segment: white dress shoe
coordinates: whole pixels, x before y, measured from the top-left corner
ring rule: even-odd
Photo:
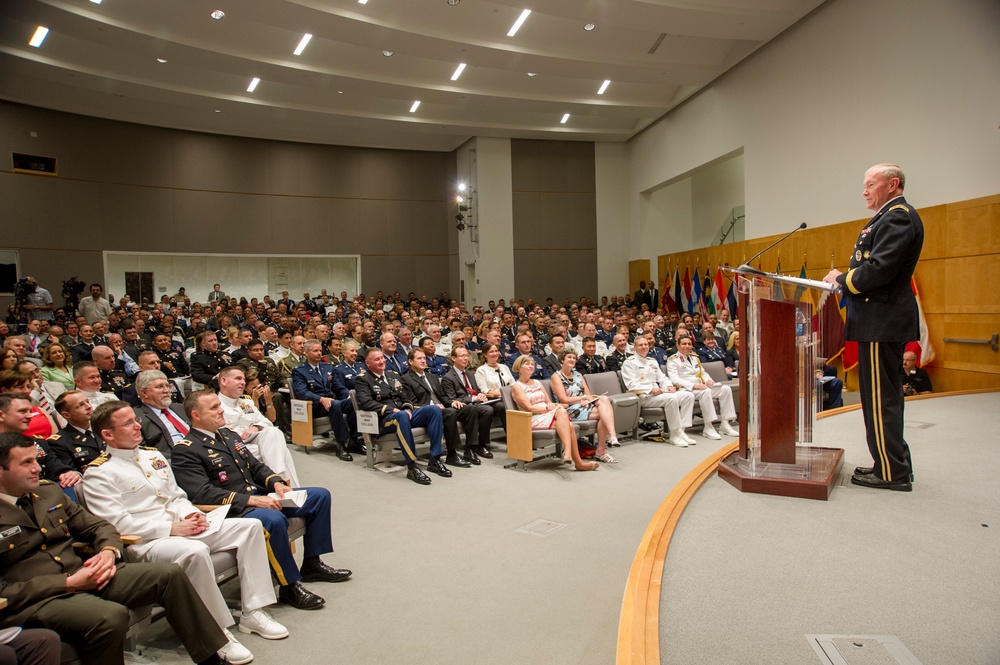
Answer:
[[[721,440],[721,435],[710,425],[706,425],[703,430],[702,435],[703,436],[708,439]]]
[[[687,434],[685,429],[679,430],[681,438],[685,441],[690,445],[696,445],[697,441]]]
[[[217,651],[218,656],[225,662],[234,665],[242,665],[249,663],[253,660],[253,654],[235,638],[231,632],[227,629],[222,629],[228,641],[227,644]]]
[[[261,609],[257,609],[249,613],[240,613],[239,631],[246,634],[255,633],[266,639],[274,640],[286,638],[289,634],[288,629],[272,618],[268,613]]]
[[[669,442],[673,445],[680,447],[686,447],[690,444],[684,439],[682,431],[676,431],[670,434]]]
[[[723,421],[720,426],[721,433],[730,436],[739,436],[739,431],[733,427],[729,421]]]

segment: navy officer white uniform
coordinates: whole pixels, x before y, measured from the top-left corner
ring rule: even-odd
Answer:
[[[219,386],[219,397],[222,404],[225,421],[224,426],[240,436],[250,452],[280,476],[289,479],[293,486],[299,486],[296,468],[283,433],[265,415],[260,412],[253,400],[243,394],[245,383],[245,375],[240,367],[234,365],[221,369],[218,376]]]
[[[218,652],[232,664],[249,662],[254,656],[227,630],[235,622],[215,581],[211,552],[235,550],[238,563],[242,602],[241,633],[256,632],[269,639],[287,638],[288,631],[261,609],[277,601],[271,582],[263,530],[258,520],[225,520],[217,532],[204,536],[208,523],[204,514],[193,505],[177,484],[166,459],[156,448],[142,446],[142,429],[127,403],[116,401],[101,405],[94,414],[93,421],[107,445],[107,451],[90,463],[83,485],[88,511],[113,525],[119,532],[139,535],[142,541],[126,549],[125,555],[130,561],[176,563],[184,570],[202,601],[230,642]]]
[[[718,416],[712,398],[718,398],[721,411],[720,431],[728,436],[739,436],[738,430],[734,429],[730,421],[734,420],[736,416],[731,388],[727,385],[716,384],[703,369],[697,355],[693,350],[693,343],[690,336],[681,336],[677,341],[678,352],[670,357],[667,362],[669,380],[679,388],[693,393],[700,405],[702,417],[704,421],[703,436],[710,439],[722,439],[713,424]]]
[[[627,357],[621,367],[621,375],[626,389],[638,395],[643,408],[663,408],[670,435],[670,443],[683,448],[696,442],[685,433],[685,428],[692,425],[694,396],[691,392],[678,391],[663,372],[655,358],[649,355],[649,340],[645,336],[636,338],[635,354]]]
[[[314,609],[322,606],[326,601],[302,586],[301,581],[339,582],[350,577],[351,571],[332,569],[319,556],[333,551],[330,518],[331,498],[328,489],[317,487],[306,488],[307,498],[302,506],[284,508],[268,493],[273,492],[282,497],[292,489],[286,481],[251,454],[239,436],[224,427],[224,416],[220,398],[211,389],[191,392],[185,399],[185,411],[192,425],[189,435],[174,447],[171,463],[178,484],[195,503],[230,505],[230,516],[255,518],[263,524],[269,561],[280,586],[278,599],[300,609]],[[288,535],[289,518],[302,517],[307,526],[304,538],[304,556],[301,568],[297,567],[291,551]]]

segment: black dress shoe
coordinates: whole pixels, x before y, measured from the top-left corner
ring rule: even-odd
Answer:
[[[852,475],[851,482],[856,485],[873,488],[907,492],[912,491],[912,484],[908,476],[905,479],[897,481],[887,481],[873,474]]]
[[[481,461],[475,450],[471,448],[467,448],[464,453],[463,458],[472,465],[480,465]]]
[[[304,561],[300,569],[302,576],[302,581],[307,582],[340,582],[346,580],[351,577],[352,571],[345,569],[336,569],[329,566],[322,561],[318,556]]]
[[[874,475],[874,467],[856,467],[854,471],[854,475],[858,476],[865,475]],[[909,476],[909,480],[911,483],[914,482],[914,475],[911,473]]]
[[[279,587],[278,600],[283,603],[290,605],[298,609],[308,610],[321,608],[325,603],[325,599],[313,593],[297,582],[290,585],[284,585]]]
[[[432,458],[428,463],[427,470],[440,476],[445,477],[450,477],[454,474],[441,462],[440,458]]]
[[[494,457],[491,451],[486,448],[481,446],[476,446],[478,447],[473,448],[474,452],[479,456],[483,458],[490,459]]]
[[[457,452],[448,452],[446,460],[447,465],[462,468],[467,468],[471,466],[471,462],[467,460],[460,458],[457,453]]]
[[[357,454],[363,456],[367,454],[367,450],[365,445],[362,439],[358,438],[353,440],[348,443],[347,450],[351,453]]]
[[[349,453],[344,444],[338,442],[334,445],[336,446],[335,450],[337,458],[343,461],[347,461],[349,462],[353,461],[353,457],[350,452]]]
[[[432,480],[415,465],[408,468],[407,473],[407,478],[420,485],[430,485]]]

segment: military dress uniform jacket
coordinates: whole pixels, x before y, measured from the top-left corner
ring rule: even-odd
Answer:
[[[34,438],[35,444],[38,451],[37,461],[41,469],[40,478],[50,481],[57,484],[61,475],[67,472],[75,470],[57,455],[52,449],[47,440],[38,438]]]
[[[161,371],[169,378],[175,378],[184,376],[188,376],[190,372],[188,364],[182,353],[172,349],[166,352],[154,347],[153,349],[159,358],[161,363]],[[169,369],[166,365],[169,362],[174,369]]]
[[[576,367],[581,374],[595,374],[607,371],[605,365],[604,359],[597,355],[591,356],[579,355]]]
[[[667,371],[669,379],[676,387],[691,390],[695,384],[699,383],[708,385],[712,379],[703,369],[700,359],[694,354],[690,354],[685,360],[679,352],[667,359]]]
[[[355,382],[357,377],[367,369],[364,363],[357,361],[353,364],[343,361],[334,368],[339,377],[342,384],[349,390],[355,389]]]
[[[386,368],[393,371],[402,376],[411,370],[406,353],[398,349],[392,356],[385,355],[386,361]]]
[[[79,472],[83,473],[90,462],[98,458],[104,450],[105,446],[94,433],[89,430],[82,432],[72,425],[68,425],[48,438],[49,445],[55,455],[66,465]]]
[[[128,378],[124,371],[114,370],[98,370],[102,380],[101,387],[101,392],[113,393],[118,399],[122,399],[123,392],[126,387],[130,385]]]
[[[628,391],[640,394],[648,394],[656,387],[666,390],[670,385],[670,380],[663,372],[658,362],[652,355],[648,355],[644,358],[636,354],[628,357],[622,366],[621,371],[622,381]]]
[[[239,361],[236,365],[244,370],[244,374],[251,368],[256,370],[260,381],[264,385],[274,388],[278,385],[278,372],[277,365],[269,358],[265,356],[264,360],[258,361],[248,357]]]
[[[305,361],[304,356],[296,356],[290,353],[278,361],[277,365],[279,377],[286,378],[290,377],[294,369]]]
[[[230,504],[232,516],[240,516],[252,509],[246,504],[251,495],[264,495],[274,491],[275,483],[286,481],[250,453],[238,435],[225,428],[221,428],[215,437],[196,429],[191,429],[187,438],[177,443],[173,450],[171,465],[178,484],[194,503],[213,505]]]
[[[377,412],[380,428],[384,428],[386,417],[392,414],[394,409],[405,410],[413,410],[415,406],[404,398],[403,385],[399,375],[387,369],[382,377],[377,377],[368,370],[356,377],[355,387],[358,406],[359,410]]]
[[[233,362],[231,356],[227,352],[219,351],[212,352],[202,351],[191,356],[190,366],[191,372],[191,376],[194,382],[204,385],[209,385],[221,369],[230,366]]]
[[[860,232],[847,272],[837,277],[837,282],[842,285],[847,307],[847,319],[845,327],[845,339],[864,342],[891,342],[904,343],[919,339],[918,309],[911,287],[910,281],[921,252],[924,234],[922,222],[916,211],[901,196],[887,202]]]
[[[66,595],[66,578],[84,565],[72,546],[74,541],[88,542],[96,551],[113,547],[119,554],[124,550],[121,538],[113,526],[85,511],[67,498],[58,485],[43,480],[31,495],[34,520],[20,507],[0,499],[0,596],[7,599],[7,609],[0,611],[0,626],[18,626],[48,601]]]
[[[317,405],[322,397],[329,397],[339,400],[349,398],[349,392],[343,383],[340,375],[330,363],[320,362],[315,369],[307,362],[296,367],[292,374],[292,388],[297,399],[309,400]]]
[[[605,364],[608,371],[619,371],[623,366],[627,358],[631,357],[634,355],[626,352],[624,353],[616,349],[606,357]]]

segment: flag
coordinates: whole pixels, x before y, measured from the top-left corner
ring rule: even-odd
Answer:
[[[675,264],[675,268],[672,280],[674,292],[673,297],[675,304],[675,308],[673,311],[680,313],[683,309],[682,301],[683,301],[682,281],[679,275],[679,265]]]
[[[733,319],[738,318],[738,300],[736,292],[736,283],[734,280],[729,287],[726,298],[726,305]]]
[[[706,308],[708,315],[718,314],[714,305],[713,296],[713,283],[710,274],[710,268],[707,268],[705,273],[703,291]]]
[[[830,363],[844,352],[844,319],[841,315],[838,300],[835,294],[831,292],[823,291],[815,311],[814,318],[814,330],[820,334],[820,342],[819,355],[828,359],[826,363]]]
[[[776,280],[772,284],[772,299],[774,300],[781,301],[785,299],[782,283]],[[775,274],[781,274],[780,253],[775,271]]]
[[[845,340],[842,355],[842,359],[845,373],[855,368],[858,363],[859,354],[857,342],[853,341]],[[842,295],[839,302],[839,308],[842,322],[846,320],[846,296]]]
[[[801,301],[808,288],[804,285],[797,285],[795,290],[794,297],[794,301]],[[805,261],[801,268],[799,276],[800,279],[807,279],[806,266]],[[810,300],[811,303],[811,297]]]
[[[722,310],[726,308],[726,291],[721,270],[721,266],[717,270],[715,277],[715,283],[712,293],[715,313],[719,314]]]
[[[672,284],[670,271],[668,270],[664,280],[663,286],[661,290],[661,301],[660,305],[668,312],[676,310],[676,306],[671,295]]]
[[[934,360],[935,354],[934,350],[931,344],[929,331],[921,301],[918,288],[914,278],[911,275],[911,287],[917,303],[919,322],[919,340],[917,341],[908,343],[905,348],[906,351],[911,351],[917,354],[917,366],[922,367],[928,365]]]
[[[683,306],[683,310],[689,313],[694,313],[691,303],[692,285],[689,270],[686,266],[683,283],[684,291],[684,298],[683,303],[678,303]]]
[[[692,314],[696,312],[700,314],[703,319],[707,319],[708,314],[702,289],[702,285],[698,266],[696,268],[693,279]]]

